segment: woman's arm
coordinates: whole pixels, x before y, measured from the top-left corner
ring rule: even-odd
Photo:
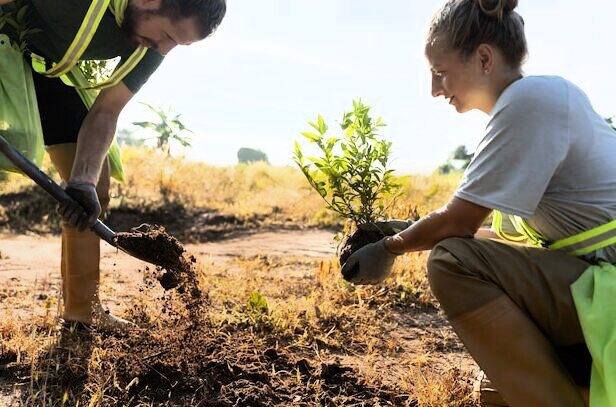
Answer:
[[[450,237],[474,237],[481,226],[492,210],[461,199],[454,197],[447,205],[440,209],[431,213],[400,233],[387,239],[385,243],[387,249],[394,253],[403,253],[412,251],[429,250],[440,241]]]
[[[0,5],[4,5],[12,2],[15,0],[0,0]]]
[[[501,239],[497,234],[493,232],[490,228],[482,227],[475,233],[474,237],[476,238],[497,239]]]

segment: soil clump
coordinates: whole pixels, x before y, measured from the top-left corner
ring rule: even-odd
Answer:
[[[158,273],[157,279],[163,288],[167,290],[177,287],[180,293],[189,292],[195,299],[201,295],[196,280],[196,273],[194,267],[196,260],[194,256],[188,254],[180,242],[166,232],[164,226],[143,224],[129,232],[117,233],[115,239],[117,246],[131,255],[156,265]]]

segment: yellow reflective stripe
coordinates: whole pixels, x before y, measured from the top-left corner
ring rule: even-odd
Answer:
[[[110,0],[93,0],[73,41],[67,50],[63,58],[51,69],[43,73],[44,76],[56,77],[66,73],[76,64],[83,53],[86,49],[95,33],[98,26],[107,9]]]
[[[44,72],[46,69],[46,63],[44,58],[37,55],[33,53],[30,54],[31,58],[32,66],[35,72],[40,73]]]
[[[117,85],[122,79],[136,67],[143,58],[147,52],[147,48],[143,47],[138,47],[124,63],[118,67],[110,77],[106,80],[98,84],[91,84],[88,86],[82,88],[84,89],[103,89]]]
[[[616,220],[610,222],[592,229],[558,241],[550,245],[550,249],[560,249],[567,246],[575,244],[581,243],[585,240],[587,240],[608,232],[612,230],[616,229]]]
[[[597,243],[590,246],[569,252],[569,254],[576,256],[584,255],[611,245],[616,244],[616,236],[615,236],[611,238]]]
[[[523,235],[521,236],[515,236],[506,234],[503,230],[502,225],[502,214],[500,211],[494,210],[493,215],[492,228],[494,231],[501,239],[515,242],[519,242],[523,241],[527,239],[527,237]]]
[[[112,13],[115,17],[116,22],[118,26],[121,26],[123,21],[125,11],[127,6],[128,0],[111,0],[110,6],[109,6]]]
[[[510,220],[517,232],[525,236],[532,243],[537,246],[544,246],[546,241],[544,237],[532,228],[524,219],[519,216],[509,215]]]

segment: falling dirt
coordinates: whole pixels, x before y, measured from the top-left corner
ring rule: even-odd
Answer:
[[[118,233],[115,238],[117,246],[131,255],[156,265],[159,272],[157,278],[162,287],[166,290],[178,287],[179,292],[189,291],[194,297],[198,297],[200,293],[196,281],[196,274],[194,269],[195,257],[187,254],[181,243],[175,238],[167,233],[163,227],[156,225],[143,224],[129,232]]]

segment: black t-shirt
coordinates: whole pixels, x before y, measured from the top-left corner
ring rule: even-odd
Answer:
[[[35,53],[56,62],[63,57],[67,49],[74,39],[77,32],[91,3],[91,0],[27,0],[30,7],[28,14],[28,28],[41,28],[41,32],[33,34],[27,40],[29,48]],[[127,38],[116,22],[113,14],[108,9],[100,23],[89,45],[80,58],[86,60],[104,60],[121,57],[121,63],[133,53],[136,48]],[[127,76],[123,78],[123,82],[131,92],[136,93],[158,67],[163,60],[163,56],[150,48],[142,60]]]

